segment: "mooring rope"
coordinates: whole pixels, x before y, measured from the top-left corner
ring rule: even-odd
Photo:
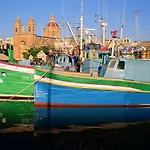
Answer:
[[[12,96],[8,99],[0,103],[0,106],[6,102],[7,102],[16,96],[19,95],[19,94],[27,89],[35,83],[35,81],[34,81],[26,87],[24,88],[20,91],[14,95]],[[38,81],[40,81],[44,75],[45,75],[50,71],[48,71],[44,73]],[[28,97],[28,101],[30,98],[31,97]],[[37,82],[37,81],[36,80],[36,82]]]

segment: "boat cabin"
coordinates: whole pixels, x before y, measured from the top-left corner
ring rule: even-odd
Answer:
[[[110,53],[111,52],[107,49],[102,49],[102,47],[98,44],[94,44],[91,46],[88,45],[84,46],[83,53],[84,62],[82,67],[82,71],[84,72],[91,73],[97,71],[98,68],[101,62],[103,64],[105,63],[107,58],[109,57]]]
[[[54,69],[60,69],[61,67],[61,71],[63,67],[64,70],[73,71],[74,71],[74,61],[73,56],[71,56],[67,54],[63,54],[61,55],[55,56],[54,61],[55,59],[55,62],[56,66],[55,64],[56,68]]]
[[[111,59],[107,65],[107,63],[103,65],[101,70],[100,73],[100,77],[113,78],[125,79],[139,81],[150,82],[150,60],[131,59],[130,59],[121,58],[119,59]]]

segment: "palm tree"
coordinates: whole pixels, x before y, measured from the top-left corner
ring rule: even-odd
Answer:
[[[27,52],[23,52],[22,55],[23,53],[23,58],[28,59],[29,59],[30,54]]]
[[[41,46],[40,49],[47,55],[49,51],[49,47],[45,46]]]
[[[31,47],[28,51],[28,52],[33,58],[34,60],[37,56],[37,54],[42,50],[39,48],[35,47]]]

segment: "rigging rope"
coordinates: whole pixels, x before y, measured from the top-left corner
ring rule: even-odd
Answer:
[[[10,97],[10,98],[6,100],[1,103],[0,102],[0,106],[13,98],[18,95],[22,92],[29,88],[31,86],[35,83],[35,81],[33,82],[26,87],[24,88],[20,91],[14,95]],[[44,73],[38,81],[40,81],[44,75],[45,75],[50,71],[48,71]],[[30,95],[28,98],[29,101],[30,97]],[[36,80],[36,82],[37,82],[37,81]]]

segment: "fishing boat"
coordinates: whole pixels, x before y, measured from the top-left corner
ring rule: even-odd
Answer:
[[[120,57],[118,58],[114,58],[114,54],[115,44],[117,40],[116,31],[112,31],[112,40],[111,57],[108,57],[108,51],[104,52],[102,59],[96,59],[96,63],[94,65],[94,69],[88,69],[84,72],[85,68],[92,68],[91,63],[95,61],[90,58],[88,60],[84,60],[81,66],[80,72],[75,72],[72,70],[67,70],[66,68],[70,68],[69,59],[64,58],[62,61],[67,64],[64,70],[59,70],[54,67],[53,66],[50,70],[46,69],[40,69],[35,67],[35,71],[34,78],[35,81],[34,86],[34,106],[55,107],[149,107],[150,105],[150,68],[150,60],[133,59],[129,59]],[[82,60],[83,56],[86,55],[83,49],[83,12],[81,12],[80,25],[80,59]],[[105,34],[107,23],[103,20],[101,20],[101,24],[103,31],[103,42],[102,46],[105,47]],[[102,63],[101,70],[98,70],[101,62]],[[95,53],[94,56],[99,55],[99,53]],[[89,54],[93,50],[89,49]],[[80,5],[83,6],[83,0]],[[119,49],[116,50],[119,51]]]
[[[34,66],[32,65],[30,65],[30,61],[28,60],[23,60],[16,63],[15,63],[0,61],[0,98],[4,100],[9,100],[9,101],[13,99],[17,100],[24,99],[32,99],[33,101],[34,89]],[[63,66],[61,66],[57,64],[55,67],[61,69],[65,68],[64,64],[60,64]],[[49,66],[40,66],[36,65],[37,67],[44,68],[49,68]]]
[[[104,65],[102,67],[101,71],[99,75],[92,75],[88,73],[79,72],[75,72],[56,70],[51,70],[45,69],[35,68],[34,81],[35,79],[34,90],[34,106],[59,107],[150,107],[150,75],[149,77],[150,70],[149,65],[150,67],[150,60],[121,59],[115,59],[111,59]],[[45,73],[44,77],[42,75]]]
[[[24,66],[22,65],[9,63],[1,61],[0,64],[0,95],[1,99],[16,99],[16,98],[20,99],[32,98],[33,100],[33,90],[34,78],[33,80],[34,74],[34,67],[32,66]]]

